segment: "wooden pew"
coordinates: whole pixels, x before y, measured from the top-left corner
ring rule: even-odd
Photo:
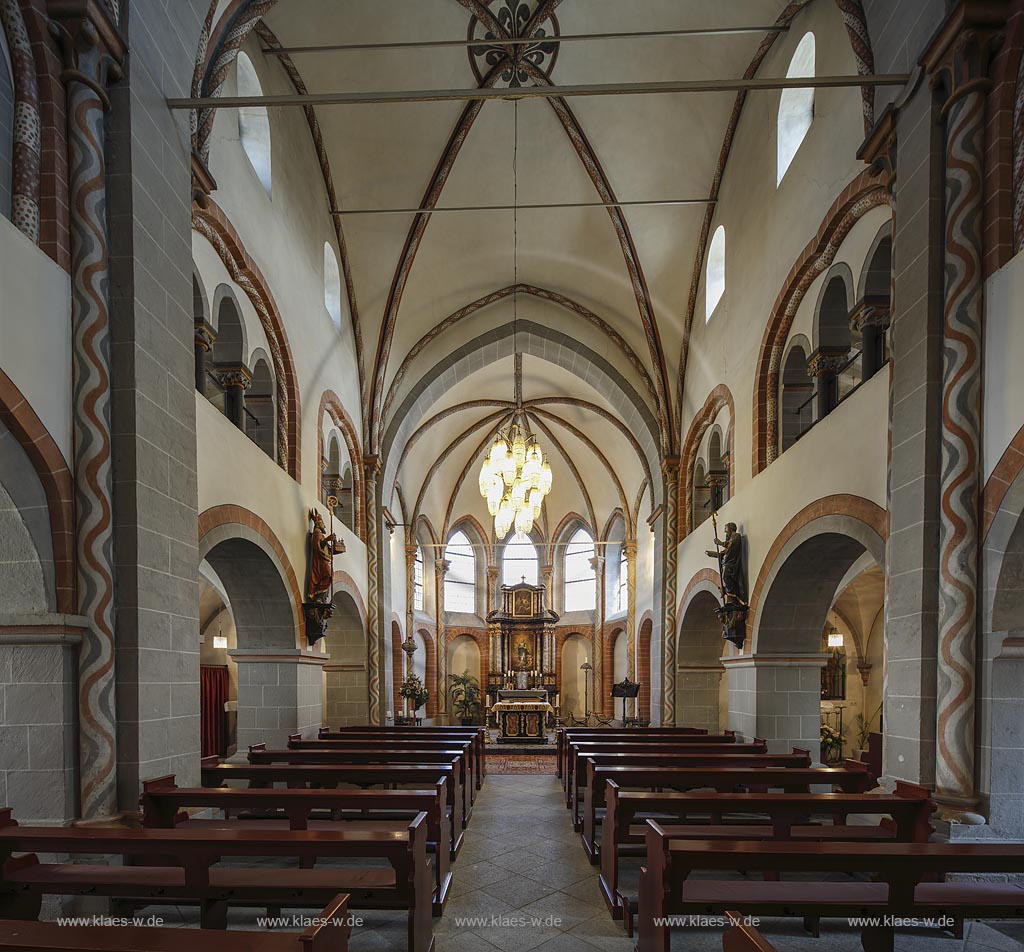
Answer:
[[[570,787],[571,801],[574,829],[582,829],[581,808],[588,797],[599,805],[603,803],[604,784],[596,791],[590,791],[591,776],[590,772],[593,767],[618,766],[653,767],[724,767],[749,768],[753,767],[808,768],[811,763],[809,751],[795,747],[791,754],[705,754],[685,752],[677,753],[670,748],[666,752],[645,754],[608,753],[600,752],[587,754],[579,763],[577,769],[578,777]]]
[[[173,829],[77,827],[19,827],[6,809],[0,811],[0,918],[37,918],[43,895],[82,895],[114,897],[137,905],[199,903],[202,927],[224,929],[230,905],[263,906],[269,909],[322,907],[342,891],[349,894],[351,908],[407,908],[408,952],[433,952],[431,901],[434,879],[426,852],[426,816],[419,813],[404,832],[359,829],[320,831],[184,828]],[[269,857],[312,863],[317,858],[374,858],[386,860],[391,868],[355,867],[351,868],[235,867],[217,864],[232,857]],[[89,857],[103,855],[131,858],[133,865],[96,865],[92,863],[41,863],[36,853]],[[13,852],[28,854],[11,859]]]
[[[445,781],[440,778],[430,790],[341,790],[228,788],[224,787],[179,788],[172,774],[144,781],[140,799],[142,825],[151,828],[174,828],[182,824],[223,828],[343,829],[349,824],[401,831],[419,812],[427,816],[427,850],[432,855],[435,874],[433,910],[435,917],[442,914],[452,882],[451,860],[454,850]],[[182,811],[192,808],[216,809],[223,812],[223,819],[197,819]],[[242,812],[242,817],[231,819],[232,812]]]
[[[453,857],[462,846],[464,823],[462,813],[463,798],[457,770],[452,764],[412,764],[342,765],[321,764],[307,765],[222,763],[215,755],[201,760],[201,783],[207,787],[217,787],[237,783],[246,783],[255,788],[270,787],[278,783],[293,789],[309,788],[336,789],[340,784],[365,788],[379,786],[410,785],[419,789],[431,786],[441,779],[446,783],[447,799],[451,813],[451,825],[454,844]]]
[[[411,737],[392,737],[351,735],[340,739],[321,738],[305,739],[299,734],[289,735],[287,747],[294,750],[335,749],[380,749],[385,748],[393,750],[431,750],[454,749],[463,751],[467,761],[467,781],[478,779],[478,767],[474,739],[467,737],[429,738]],[[475,783],[470,786],[471,793],[481,788],[481,783]]]
[[[349,726],[333,731],[328,727],[320,727],[319,736],[324,739],[339,739],[352,734],[391,737],[407,735],[413,736],[436,737],[454,736],[472,738],[477,756],[476,762],[479,771],[477,786],[481,785],[487,773],[486,764],[486,754],[488,741],[485,727],[479,726],[430,726],[426,727],[394,726],[373,727],[367,726]]]
[[[599,855],[596,842],[596,833],[599,822],[596,811],[603,806],[607,780],[613,780],[622,788],[632,787],[656,791],[665,789],[682,791],[707,788],[723,793],[736,792],[765,792],[776,789],[790,793],[809,793],[811,786],[825,786],[846,793],[864,793],[871,785],[866,766],[854,761],[846,761],[843,768],[781,767],[759,766],[750,767],[704,766],[695,765],[668,767],[644,766],[597,766],[588,758],[588,778],[585,790],[582,825],[583,845],[592,862],[597,863]]]
[[[351,926],[347,895],[339,895],[313,918],[313,923],[300,934],[264,931],[231,931],[127,925],[115,927],[100,925],[78,925],[71,927],[60,923],[18,920],[0,920],[0,952],[162,952],[179,952],[185,945],[190,952],[347,952]]]
[[[589,740],[571,740],[567,742],[566,763],[563,780],[567,806],[571,806],[573,783],[579,783],[578,769],[581,757],[599,753],[653,754],[668,753],[695,754],[705,756],[718,755],[767,754],[766,741],[756,738],[752,743],[691,744],[682,738],[670,742],[652,741],[647,743]]]
[[[623,791],[615,781],[609,780],[606,787],[606,811],[601,827],[599,889],[614,919],[623,919],[627,934],[632,935],[632,918],[637,904],[619,889],[619,857],[627,852],[643,856],[646,828],[643,815],[658,814],[658,824],[675,838],[785,840],[831,842],[878,840],[901,842],[926,842],[932,830],[930,819],[935,807],[926,788],[898,781],[894,794],[728,793],[671,792],[667,793]],[[850,814],[883,817],[879,825],[849,825]],[[823,817],[832,819],[828,825],[813,822]]]
[[[561,777],[564,764],[564,753],[568,739],[572,737],[582,739],[593,737],[613,739],[640,739],[646,737],[659,739],[686,736],[689,742],[702,742],[704,738],[713,743],[728,743],[735,740],[735,733],[730,730],[718,735],[710,735],[706,729],[682,727],[666,727],[662,728],[557,728],[556,733],[556,774]]]
[[[251,764],[291,764],[295,765],[320,764],[374,765],[379,764],[431,764],[438,763],[451,764],[456,770],[463,799],[462,808],[463,826],[467,824],[471,814],[474,792],[472,776],[468,769],[465,751],[454,748],[435,750],[394,750],[388,747],[380,747],[369,749],[315,749],[309,750],[267,749],[263,743],[250,746],[247,758]]]
[[[1024,918],[1024,888],[1016,882],[941,882],[946,874],[1024,874],[1024,851],[1018,843],[835,843],[827,850],[814,843],[766,841],[696,841],[675,839],[654,821],[647,821],[647,866],[641,870],[637,952],[669,952],[671,925],[666,917],[722,914],[728,910],[751,915],[814,918],[891,917],[957,921],[966,918]],[[788,871],[809,874],[867,874],[876,881],[837,880],[781,881],[689,879],[691,872],[696,871]],[[883,924],[861,929],[864,952],[893,952],[894,928]]]
[[[727,912],[726,917],[730,924],[728,929],[723,935],[723,952],[776,952],[775,947],[755,928],[742,922],[743,918],[736,912]]]

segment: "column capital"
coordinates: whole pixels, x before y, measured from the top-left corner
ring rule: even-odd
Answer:
[[[621,546],[623,554],[625,554],[627,560],[635,559],[637,552],[637,545],[636,541],[624,541]]]
[[[845,347],[820,347],[808,357],[807,366],[809,375],[813,377],[819,377],[827,373],[836,373],[844,364],[848,358],[849,348]]]
[[[450,561],[442,558],[435,560],[435,570],[440,576],[446,574],[450,567]]]
[[[852,331],[859,332],[868,327],[888,328],[891,321],[891,301],[888,297],[878,296],[865,296],[854,306],[849,315],[849,325]]]
[[[127,53],[127,46],[118,28],[118,12],[115,0],[47,0],[47,12],[50,17],[50,31],[60,46],[65,68],[60,76],[65,85],[76,81],[90,87],[100,99],[105,110],[110,107],[106,89],[107,83],[121,78],[121,68]]]
[[[498,578],[500,571],[498,567],[493,565],[488,565],[486,571],[488,580],[495,580]]]
[[[943,107],[944,112],[963,96],[972,91],[987,92],[992,85],[988,72],[992,57],[998,46],[998,39],[1006,25],[1008,13],[1007,0],[960,0],[947,17],[945,22],[921,57],[921,63],[928,75],[932,87],[941,91],[945,96]]]
[[[599,573],[604,569],[606,558],[602,555],[597,555],[589,560],[590,567],[597,573]]]
[[[195,345],[208,353],[217,339],[217,334],[215,329],[206,321],[201,319],[195,322],[194,328],[194,339]]]
[[[662,458],[661,465],[663,474],[670,479],[675,479],[679,472],[681,461],[681,457],[677,455],[670,455]]]
[[[216,375],[219,383],[225,389],[236,387],[242,390],[247,390],[252,384],[252,372],[243,364],[217,364],[216,369]]]
[[[378,454],[363,455],[363,462],[364,472],[367,479],[375,479],[379,475],[381,467],[381,458]]]

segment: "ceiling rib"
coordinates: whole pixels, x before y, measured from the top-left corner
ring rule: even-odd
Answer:
[[[171,110],[226,109],[256,106],[265,107],[355,105],[457,101],[473,101],[634,95],[764,91],[789,89],[903,86],[909,81],[909,73],[893,74],[841,75],[797,78],[771,78],[688,80],[636,83],[592,84],[561,86],[526,86],[511,88],[485,88],[397,91],[333,92],[260,96],[170,98],[166,102]]]
[[[335,52],[353,52],[413,49],[466,48],[486,48],[492,46],[528,46],[540,43],[549,44],[630,39],[730,36],[787,32],[788,26],[743,26],[690,29],[572,34],[548,37],[544,36],[503,37],[488,39],[466,39],[358,44],[334,44],[299,46],[278,49],[270,48],[263,50],[268,55],[290,55]]]
[[[420,207],[369,209],[332,209],[331,214],[337,216],[356,216],[410,214],[421,214],[428,215],[447,212],[502,211],[517,211],[551,209],[612,208],[663,206],[699,206],[703,207],[716,201],[708,198],[698,199],[662,199],[602,202],[546,203],[452,206],[425,209]]]

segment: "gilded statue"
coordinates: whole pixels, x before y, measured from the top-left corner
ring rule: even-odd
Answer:
[[[315,509],[311,509],[309,515],[311,521],[309,571],[307,590],[307,602],[327,602],[331,600],[333,581],[333,556],[345,552],[345,545],[333,532],[328,534],[320,513]]]

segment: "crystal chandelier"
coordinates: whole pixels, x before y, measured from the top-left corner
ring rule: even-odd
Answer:
[[[530,534],[535,519],[539,518],[544,497],[549,493],[552,485],[552,470],[533,434],[527,430],[524,416],[518,407],[509,426],[499,431],[481,467],[479,478],[480,493],[487,502],[489,514],[494,517],[495,535],[503,540],[514,525],[517,533]]]
[[[531,532],[535,520],[539,518],[544,497],[549,493],[552,485],[552,470],[535,437],[529,430],[522,398],[522,357],[517,346],[518,304],[518,251],[517,228],[518,189],[517,166],[518,140],[518,98],[513,101],[514,119],[513,144],[513,292],[512,296],[515,408],[507,426],[499,430],[482,464],[479,477],[479,489],[494,520],[495,535],[503,540],[514,525],[517,533],[525,535]]]

